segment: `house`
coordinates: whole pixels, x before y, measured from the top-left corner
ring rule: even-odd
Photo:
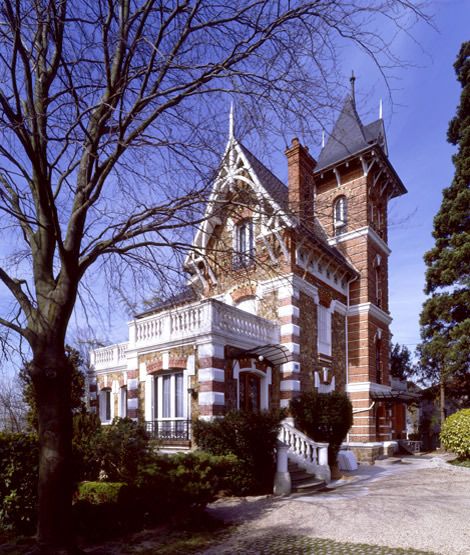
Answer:
[[[296,138],[286,150],[288,181],[285,185],[234,135],[232,116],[228,143],[207,205],[206,218],[197,233],[184,267],[189,276],[187,288],[179,295],[140,314],[130,322],[128,342],[94,350],[90,356],[95,371],[94,396],[102,422],[110,422],[115,415],[144,419],[149,430],[163,439],[190,443],[190,420],[196,417],[211,419],[233,409],[258,410],[289,406],[289,401],[303,391],[347,390],[354,408],[354,422],[347,440],[360,459],[374,460],[394,438],[391,407],[396,400],[389,378],[390,322],[388,287],[387,201],[407,192],[389,159],[383,119],[364,124],[357,113],[353,84],[329,138],[316,159]]]

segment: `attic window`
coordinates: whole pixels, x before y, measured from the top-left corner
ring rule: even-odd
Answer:
[[[235,258],[234,262],[236,266],[247,266],[253,261],[254,253],[254,244],[253,221],[250,219],[244,219],[234,228],[235,235],[234,239],[235,247]]]
[[[345,196],[339,196],[335,201],[333,207],[333,214],[335,235],[343,234],[346,230],[347,220],[347,201]]]

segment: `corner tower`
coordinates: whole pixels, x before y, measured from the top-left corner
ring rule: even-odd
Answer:
[[[336,247],[347,257],[358,272],[359,277],[349,283],[347,336],[347,390],[353,404],[354,420],[349,436],[350,442],[370,442],[391,440],[393,436],[390,402],[392,398],[389,371],[391,333],[389,327],[392,319],[389,312],[388,295],[388,258],[391,252],[388,246],[388,200],[407,192],[389,160],[382,117],[364,126],[356,109],[354,90],[354,77],[351,77],[352,90],[345,100],[340,114],[326,145],[322,148],[314,175],[316,186],[315,208],[317,216],[330,237],[329,242]]]

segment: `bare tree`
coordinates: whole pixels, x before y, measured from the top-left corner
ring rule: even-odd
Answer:
[[[241,0],[233,3],[205,0],[75,0],[3,0],[0,13],[0,187],[3,251],[0,279],[13,300],[0,317],[0,324],[27,340],[32,352],[31,373],[38,405],[40,454],[38,543],[44,551],[71,545],[70,512],[72,492],[68,473],[70,453],[70,370],[63,350],[68,324],[82,286],[89,282],[102,283],[97,271],[102,268],[116,284],[130,269],[142,267],[164,278],[176,266],[175,253],[187,250],[189,234],[201,223],[207,184],[215,166],[214,151],[220,150],[220,113],[228,94],[236,94],[254,122],[264,122],[265,132],[271,131],[274,111],[284,130],[305,125],[307,113],[314,123],[337,99],[336,47],[340,41],[352,42],[372,56],[382,69],[397,63],[386,41],[375,31],[381,17],[403,28],[413,18],[424,16],[413,1],[324,0],[304,1]]]
[[[21,432],[25,430],[26,424],[26,418],[27,408],[22,396],[22,389],[18,381],[17,377],[13,377],[3,372],[0,376],[0,430],[11,432]]]

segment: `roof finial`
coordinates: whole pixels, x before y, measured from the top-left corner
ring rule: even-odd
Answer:
[[[230,105],[229,124],[229,138],[230,140],[234,139],[234,107],[233,100],[232,100]]]
[[[383,105],[382,98],[380,98],[379,105],[379,119],[383,119]]]
[[[325,132],[326,131],[322,130],[322,148],[326,147],[325,146]]]
[[[351,96],[354,104],[355,106],[355,83],[356,77],[355,79],[354,71],[352,70],[350,79],[351,87]]]

